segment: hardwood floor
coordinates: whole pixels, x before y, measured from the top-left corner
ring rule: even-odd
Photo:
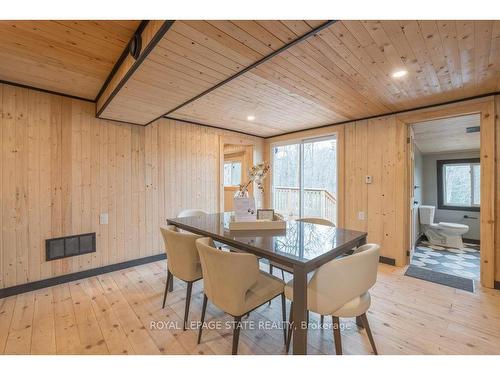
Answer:
[[[216,326],[204,330],[202,344],[196,345],[197,331],[194,327],[183,332],[181,328],[184,310],[185,284],[175,279],[173,292],[169,293],[165,310],[161,308],[166,272],[162,261],[73,282],[0,300],[0,353],[11,354],[231,354],[231,330],[225,324],[230,318],[208,303],[207,321]],[[403,269],[380,264],[378,281],[372,292],[372,307],[367,316],[380,354],[500,354],[500,291],[480,288],[473,294],[403,276]],[[284,354],[282,331],[278,327],[268,330],[258,329],[259,323],[268,325],[281,319],[280,302],[276,299],[270,306],[266,305],[253,312],[247,320],[254,328],[243,328],[240,335],[239,354]],[[347,326],[342,332],[343,354],[371,354],[370,344],[364,331],[359,331],[353,320],[341,320]],[[316,329],[309,330],[309,354],[334,354],[332,329]],[[190,319],[194,325],[200,316],[202,299],[202,283],[194,283]],[[311,323],[319,323],[319,316],[311,313]],[[329,325],[332,321],[327,317],[324,321]]]

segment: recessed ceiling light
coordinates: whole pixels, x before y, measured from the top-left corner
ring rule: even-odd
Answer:
[[[248,121],[254,121],[255,120],[255,116],[251,115],[248,115],[247,118]]]
[[[399,71],[395,71],[392,75],[393,78],[400,78],[406,75],[407,75],[408,72],[405,70],[397,70]]]

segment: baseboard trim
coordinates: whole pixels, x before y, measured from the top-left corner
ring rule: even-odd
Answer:
[[[166,259],[166,255],[163,253],[156,255],[150,256],[119,263],[92,269],[46,279],[19,285],[6,288],[0,289],[0,299],[11,296],[37,290],[82,279],[99,275],[124,269],[157,261]],[[396,265],[395,259],[387,257],[380,256],[379,261],[382,263],[394,266]],[[495,289],[500,289],[500,282],[495,281]]]
[[[472,239],[463,238],[463,242],[468,243],[480,245],[480,240]]]
[[[161,260],[166,259],[165,253],[161,254],[145,257],[123,262],[92,269],[46,279],[10,287],[0,289],[0,299],[10,296],[20,294],[61,284],[111,272],[149,263]]]
[[[382,263],[394,266],[396,265],[396,263],[395,259],[387,257],[381,256],[379,258],[379,262]]]

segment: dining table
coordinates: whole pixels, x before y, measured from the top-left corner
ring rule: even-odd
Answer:
[[[349,252],[353,249],[366,243],[367,233],[359,231],[287,219],[285,229],[239,230],[229,230],[229,224],[233,217],[233,213],[227,212],[210,214],[190,217],[166,219],[168,224],[196,234],[209,237],[216,241],[242,251],[254,254],[258,257],[267,259],[275,264],[293,272],[293,315],[294,319],[293,330],[293,354],[307,354],[307,328],[308,324],[307,297],[308,274],[314,271],[326,263]]]

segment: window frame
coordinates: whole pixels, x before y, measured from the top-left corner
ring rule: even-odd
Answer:
[[[437,182],[438,204],[438,209],[449,210],[480,212],[480,205],[473,205],[474,199],[474,195],[473,176],[471,176],[471,206],[459,206],[449,205],[445,204],[444,191],[445,188],[443,171],[446,165],[453,165],[466,164],[470,165],[475,164],[480,164],[480,158],[469,158],[465,159],[458,159],[438,160],[436,161],[437,171]]]
[[[299,217],[302,217],[305,210],[303,197],[304,191],[304,174],[303,170],[304,158],[304,145],[308,143],[312,143],[320,141],[325,141],[334,139],[336,142],[336,154],[337,166],[336,181],[335,181],[337,189],[336,195],[337,201],[337,206],[339,203],[339,183],[340,163],[339,156],[340,158],[339,134],[338,132],[335,132],[322,135],[300,138],[295,138],[287,140],[275,142],[269,145],[271,168],[270,179],[271,177],[270,186],[270,204],[275,210],[274,203],[274,173],[273,173],[275,165],[274,160],[274,148],[277,147],[291,145],[299,145],[299,196],[301,197],[299,200]],[[337,207],[335,220],[336,224],[339,222],[339,210]]]
[[[241,173],[240,174],[240,183],[235,185],[226,185],[225,182],[225,176],[223,176],[223,186],[231,188],[232,187],[239,187],[243,182],[243,162],[240,158],[236,157],[231,157],[229,158],[225,158],[224,162],[223,163],[223,172],[225,169],[225,165],[228,164],[240,164]]]

